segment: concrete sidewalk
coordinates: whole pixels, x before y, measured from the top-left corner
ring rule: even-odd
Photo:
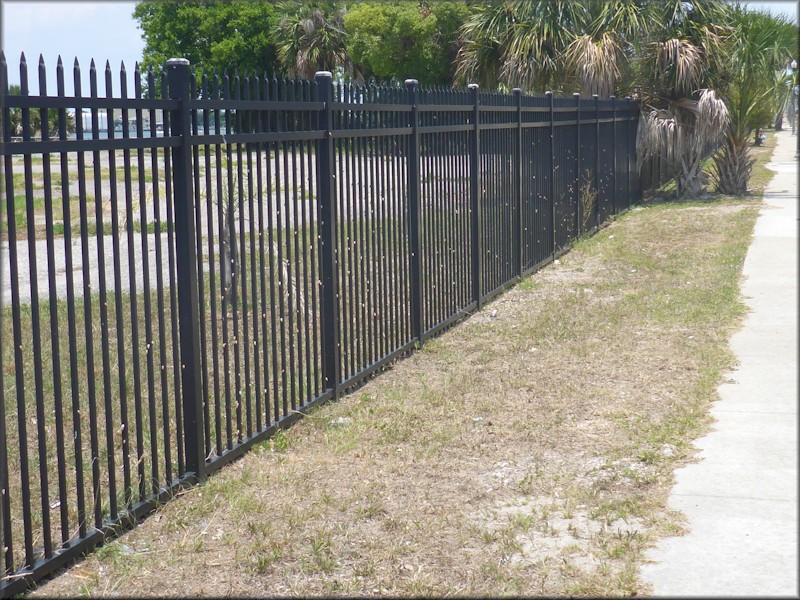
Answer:
[[[641,580],[653,585],[655,596],[779,596],[798,597],[798,456],[797,400],[798,396],[798,211],[796,138],[788,132],[777,132],[777,146],[768,167],[777,172],[767,190],[744,265],[743,298],[750,310],[741,329],[729,342],[741,365],[719,387],[720,400],[710,409],[715,421],[711,433],[696,441],[701,461],[676,470],[676,481],[668,505],[684,513],[688,520],[688,534],[663,540],[645,556],[648,563],[641,568]]]

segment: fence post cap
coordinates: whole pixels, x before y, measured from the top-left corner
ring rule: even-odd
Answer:
[[[418,85],[418,80],[416,79],[405,79],[404,83],[406,87],[410,87],[414,86],[414,87]]]
[[[592,94],[592,98],[595,100],[599,100],[599,95],[597,94]]]
[[[581,96],[580,92],[577,92],[573,93],[573,98],[580,98]]]
[[[166,61],[166,66],[178,66],[182,65],[185,66],[189,66],[190,62],[187,58],[171,58]]]
[[[512,89],[512,93],[515,95],[521,95],[522,93],[522,89],[518,87],[516,87]]]
[[[545,96],[552,96],[553,94],[553,92],[549,90],[545,92]]]
[[[471,83],[466,87],[470,90],[477,90],[479,89],[479,85],[475,83]]]
[[[332,78],[332,73],[329,71],[317,71],[315,74],[315,80],[321,79],[324,78]]]

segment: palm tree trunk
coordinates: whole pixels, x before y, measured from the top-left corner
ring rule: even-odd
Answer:
[[[746,195],[754,159],[750,154],[747,138],[728,132],[720,149],[714,158],[716,172],[715,177],[718,191],[724,194],[733,195]]]
[[[680,168],[676,174],[676,199],[699,197],[704,190],[705,176],[701,168],[701,163],[704,157],[700,153],[693,151],[688,151],[680,160]]]

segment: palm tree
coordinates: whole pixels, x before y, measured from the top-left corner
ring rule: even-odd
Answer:
[[[621,64],[624,59],[624,53],[616,37],[612,32],[604,31],[596,37],[589,34],[583,34],[574,39],[567,48],[566,55],[567,65],[575,72],[580,85],[581,94],[589,96],[596,94],[602,98],[606,98],[614,94],[617,83],[621,77]]]
[[[281,17],[279,26],[276,32],[278,53],[278,58],[290,76],[312,80],[316,71],[325,70],[333,72],[339,69],[351,76],[357,76],[345,47],[347,35],[344,24],[345,7],[340,3],[329,1],[304,2],[289,1],[279,3],[276,7]]]
[[[714,158],[716,186],[719,191],[726,194],[739,195],[746,194],[754,160],[751,156],[748,142],[751,131],[762,124],[756,121],[764,118],[764,106],[773,106],[780,101],[781,93],[788,89],[782,76],[775,77],[776,72],[782,75],[783,59],[797,49],[797,30],[786,18],[773,16],[765,12],[748,12],[739,5],[731,10],[730,17],[733,33],[730,39],[730,58],[726,72],[727,87],[725,97],[730,117],[723,144]]]
[[[579,84],[581,93],[588,96],[596,94],[602,98],[606,98],[618,92],[629,78],[630,61],[635,57],[635,41],[646,35],[649,25],[648,13],[650,5],[638,0],[615,0],[606,2],[592,2],[588,4],[590,24],[585,32],[578,32],[565,51],[565,64]]]
[[[706,175],[701,168],[717,147],[728,121],[728,109],[712,90],[721,83],[723,48],[729,32],[723,24],[728,7],[719,0],[695,0],[691,3],[677,0],[669,2],[658,3],[650,35],[644,46],[638,66],[638,78],[642,82],[641,93],[643,111],[638,134],[639,164],[651,156],[658,156],[667,161],[676,184],[676,198],[695,197],[704,191]]]
[[[504,0],[483,5],[463,24],[461,31],[462,45],[457,55],[455,79],[459,84],[474,83],[493,89],[499,87],[519,87],[526,91],[539,93],[562,88],[567,81],[567,73],[564,67],[565,51],[574,38],[576,31],[581,31],[590,24],[587,3],[574,0]]]
[[[707,158],[713,153],[728,123],[728,113],[724,102],[717,98],[713,90],[705,89],[700,91],[698,100],[688,99],[672,102],[669,109],[653,109],[645,113],[640,121],[637,139],[637,148],[641,150],[638,158],[640,167],[645,158],[657,152],[672,166],[676,185],[676,198],[692,198],[701,195],[704,189],[705,177],[702,167]]]
[[[500,74],[503,62],[504,44],[508,34],[509,25],[514,21],[515,3],[503,1],[482,6],[470,17],[465,22],[460,31],[461,45],[457,53],[454,80],[459,84],[475,83],[484,88],[494,89],[500,82]]]
[[[679,197],[702,193],[705,176],[700,167],[716,148],[727,120],[727,108],[712,90],[721,83],[723,44],[729,32],[723,24],[727,6],[722,0],[614,0],[609,1],[504,0],[480,6],[461,28],[462,45],[457,58],[456,82],[463,83],[474,82],[490,88],[518,86],[529,92],[566,91],[579,87],[583,94],[597,94],[602,97],[628,90],[644,105],[639,138],[642,144],[640,160],[657,154],[669,160]]]

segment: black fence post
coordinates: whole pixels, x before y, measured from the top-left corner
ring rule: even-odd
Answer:
[[[580,237],[583,220],[581,194],[582,183],[581,164],[581,144],[580,140],[581,124],[581,112],[580,103],[581,97],[580,93],[574,93],[573,96],[576,106],[576,175],[576,236]]]
[[[472,121],[473,128],[470,139],[470,189],[472,220],[471,224],[472,258],[472,277],[473,297],[477,305],[477,311],[482,308],[482,276],[483,254],[482,225],[482,201],[479,188],[480,150],[479,115],[479,84],[468,84],[473,104]]]
[[[339,397],[341,378],[340,374],[339,299],[337,268],[337,250],[336,227],[337,213],[334,195],[335,189],[333,168],[334,164],[334,148],[331,130],[333,123],[332,107],[333,97],[332,74],[327,71],[318,71],[315,75],[318,93],[318,100],[324,103],[320,115],[319,126],[323,133],[323,138],[318,140],[316,149],[319,187],[318,202],[320,237],[321,302],[322,340],[322,376],[325,387],[333,390],[334,399]]]
[[[190,111],[185,104],[190,96],[190,68],[188,59],[175,58],[167,60],[166,67],[169,100],[178,100],[178,107],[170,111],[170,135],[181,139],[181,144],[172,148],[172,174],[174,198],[177,287],[180,334],[181,380],[186,472],[194,472],[199,481],[205,479],[205,454],[203,446],[203,424],[202,389],[200,376],[199,317],[197,278],[197,266],[192,186],[191,150],[188,138],[190,131]]]
[[[600,221],[599,216],[599,205],[601,200],[600,185],[600,127],[599,104],[599,96],[595,93],[593,97],[595,108],[596,141],[595,172],[595,190],[597,195],[594,204],[594,227],[599,228]]]
[[[612,168],[613,174],[613,194],[612,198],[613,202],[613,213],[614,215],[618,214],[617,189],[617,150],[616,146],[617,134],[617,123],[616,102],[616,98],[613,94],[610,98],[612,107],[612,150],[613,164]]]
[[[524,240],[523,232],[524,222],[522,212],[523,203],[522,198],[522,116],[521,105],[522,91],[519,87],[512,90],[514,98],[516,110],[517,126],[514,144],[514,193],[516,197],[516,213],[515,242],[517,266],[516,273],[519,278],[523,274],[524,254],[523,250]]]
[[[550,124],[549,131],[549,154],[550,190],[549,190],[551,209],[551,216],[552,256],[555,260],[557,250],[556,219],[555,184],[555,149],[554,144],[555,140],[554,117],[554,95],[552,91],[546,91],[545,95],[548,101],[549,115]]]
[[[631,186],[634,191],[634,195],[637,203],[641,201],[643,190],[641,186],[641,179],[639,175],[638,162],[636,154],[636,149],[637,129],[638,121],[634,121],[635,124],[630,133],[631,142],[630,147],[632,148],[631,157]]]
[[[414,79],[406,79],[405,84],[408,95],[407,100],[411,107],[409,122],[411,133],[409,140],[407,177],[408,175],[408,198],[411,296],[411,331],[413,339],[423,343],[422,303],[421,268],[420,215],[419,139],[419,119],[417,106],[418,98],[417,89],[418,81]]]
[[[626,124],[625,132],[626,158],[627,197],[627,203],[629,209],[632,202],[631,177],[631,158],[633,153],[631,150],[630,137],[630,129],[631,125],[630,115],[632,106],[630,96],[625,96],[627,111],[629,115],[625,122]]]

